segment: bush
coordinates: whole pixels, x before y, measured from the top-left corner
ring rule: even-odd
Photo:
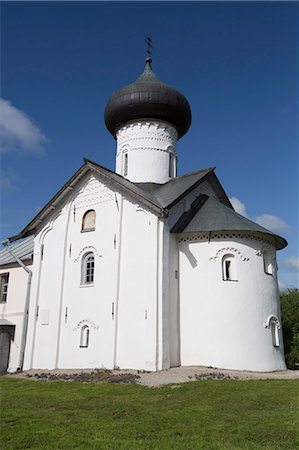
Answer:
[[[299,366],[295,363],[299,364],[299,289],[289,289],[281,294],[281,310],[282,322],[284,341],[286,364],[289,369],[299,369]]]

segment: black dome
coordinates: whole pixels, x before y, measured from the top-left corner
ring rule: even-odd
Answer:
[[[131,120],[138,119],[159,119],[173,124],[177,130],[179,138],[183,136],[188,130],[191,124],[191,112],[189,104],[187,100],[182,94],[172,87],[160,81],[151,69],[151,58],[146,59],[146,65],[143,73],[135,82],[116,91],[110,98],[106,106],[104,116],[106,126],[114,138],[118,127]]]

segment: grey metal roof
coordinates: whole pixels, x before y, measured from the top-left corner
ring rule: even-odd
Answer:
[[[275,240],[277,248],[284,248],[287,244],[285,240],[262,227],[241,216],[234,211],[214,171],[213,167],[177,177],[164,184],[144,183],[134,183],[106,168],[85,158],[85,163],[19,234],[10,238],[11,242],[25,237],[35,233],[36,228],[45,218],[48,214],[54,210],[75,186],[90,170],[99,175],[102,180],[112,183],[117,188],[127,193],[133,198],[150,209],[155,214],[161,217],[167,217],[169,210],[178,202],[207,178],[217,194],[218,200],[210,197],[208,201],[193,201],[193,210],[180,219],[175,232],[186,232],[238,230],[254,231],[271,235]],[[23,243],[17,243],[17,247],[22,248]],[[0,264],[4,264],[1,260],[3,249],[0,254]]]
[[[210,174],[214,171],[215,167],[212,167],[194,172],[181,176],[172,179],[164,184],[142,183],[135,183],[135,185],[140,187],[144,191],[150,192],[150,193],[159,203],[162,207],[166,208],[170,208],[191,190],[192,190],[206,178]]]
[[[214,197],[209,197],[208,199],[201,207],[195,215],[185,227],[183,233],[204,232],[239,231],[253,233],[262,233],[272,237],[277,249],[282,249],[287,245],[287,241],[283,238],[274,234],[269,230],[248,219],[237,213],[232,209],[224,205]]]
[[[14,244],[10,246],[11,248],[18,258],[22,260],[22,261],[27,260],[32,258],[33,254],[34,244],[33,240],[35,236],[29,236],[21,241]],[[5,247],[4,248],[0,250],[0,265],[4,265],[8,264],[15,263],[15,260]]]
[[[123,187],[128,192],[136,196],[141,200],[148,202],[152,208],[154,207],[159,214],[166,217],[167,213],[164,208],[155,195],[151,192],[142,188],[138,183],[134,183],[120,175],[96,163],[86,159],[85,160],[89,168],[90,168],[99,174],[103,177],[108,179],[113,182],[120,187]]]
[[[217,184],[217,176],[213,173],[214,168],[205,169],[175,178],[164,184],[142,183],[133,183],[122,176],[88,159],[84,159],[85,163],[68,181],[42,209],[18,235],[10,237],[11,242],[29,235],[33,233],[38,225],[49,214],[74,187],[78,181],[82,179],[90,169],[97,174],[103,179],[108,181],[129,194],[138,201],[143,204],[160,217],[167,217],[169,209],[177,202],[204,180],[208,175],[213,175],[212,181]],[[219,182],[219,191],[224,193],[224,201],[229,204],[229,202]]]
[[[187,132],[191,123],[191,110],[188,102],[184,95],[172,87],[160,81],[151,69],[151,59],[148,57],[144,71],[141,75],[135,82],[120,89],[113,93],[106,105],[104,116],[106,125],[111,134],[115,137],[116,130],[123,124],[134,119],[145,119],[152,118],[166,121],[174,125],[177,129],[179,138]]]
[[[90,170],[100,175],[102,179],[113,182],[115,186],[123,190],[146,206],[156,214],[161,217],[167,217],[167,211],[162,207],[154,196],[123,177],[108,169],[98,164],[87,159],[84,159],[84,163],[75,173],[52,198],[38,213],[20,233],[9,238],[11,242],[18,240],[34,233],[35,233],[36,228],[45,218],[49,213],[53,211],[75,186]]]

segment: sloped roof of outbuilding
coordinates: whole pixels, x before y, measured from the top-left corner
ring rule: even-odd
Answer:
[[[31,259],[33,255],[34,245],[34,236],[29,236],[21,241],[16,243],[13,245],[11,245],[11,247],[16,256],[23,261]],[[15,263],[15,260],[5,247],[4,248],[0,250],[0,266],[3,265]]]
[[[277,249],[281,249],[287,246],[287,241],[283,238],[273,233],[269,230],[250,220],[239,214],[232,209],[226,206],[213,197],[204,196],[206,197],[199,206],[193,202],[191,209],[197,208],[196,214],[189,213],[190,220],[183,221],[182,218],[175,224],[171,231],[172,233],[215,232],[245,232],[266,235],[272,239]]]

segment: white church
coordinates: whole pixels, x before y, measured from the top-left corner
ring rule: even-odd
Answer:
[[[153,72],[149,56],[144,71],[135,82],[118,90],[110,97],[105,110],[105,123],[116,142],[116,172],[112,171],[88,159],[21,232],[7,241],[0,255],[1,296],[0,309],[0,338],[1,370],[72,368],[138,369],[156,371],[178,366],[211,366],[217,368],[258,371],[276,371],[285,369],[277,276],[276,251],[288,245],[284,239],[235,212],[212,167],[177,177],[177,141],[190,129],[191,113],[188,101],[180,92],[159,80]]]

